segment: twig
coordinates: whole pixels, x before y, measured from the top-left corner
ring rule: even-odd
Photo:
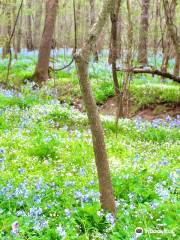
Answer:
[[[167,78],[179,83],[180,83],[180,76],[176,76],[172,74],[167,72],[163,72],[157,69],[153,69],[152,67],[143,67],[145,68],[137,67],[133,67],[135,68],[123,69],[117,69],[117,71],[130,72],[134,73],[135,74],[144,74],[142,73],[156,75],[161,76],[165,78]]]
[[[18,11],[15,21],[13,29],[9,39],[8,45],[9,51],[10,56],[9,57],[8,68],[7,69],[6,82],[8,82],[11,65],[12,59],[11,43],[12,40],[16,29],[17,24],[20,14],[23,4],[23,0],[22,0],[20,5]]]

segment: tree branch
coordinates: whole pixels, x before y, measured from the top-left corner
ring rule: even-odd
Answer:
[[[176,76],[170,73],[159,71],[161,70],[150,68],[152,67],[145,67],[143,68],[139,67],[133,67],[135,68],[125,69],[116,69],[117,71],[130,72],[136,74],[144,74],[142,73],[156,75],[161,76],[165,78],[167,78],[179,83],[180,83],[180,76]]]

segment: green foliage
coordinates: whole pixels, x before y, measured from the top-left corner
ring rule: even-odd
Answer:
[[[51,92],[47,92],[46,89],[34,90],[29,86],[23,87],[18,97],[15,91],[1,91],[0,120],[0,213],[0,239],[5,240],[12,239],[11,226],[17,220],[19,224],[19,235],[15,239],[79,239],[131,239],[137,227],[143,227],[144,233],[140,239],[155,239],[162,236],[161,234],[150,234],[147,230],[164,230],[163,239],[178,239],[178,221],[176,212],[179,208],[177,185],[179,142],[180,137],[178,127],[178,120],[156,121],[150,123],[140,120],[120,120],[117,130],[112,119],[104,117],[102,119],[104,126],[114,192],[117,203],[117,213],[115,226],[112,216],[102,211],[99,202],[98,182],[94,160],[91,137],[88,126],[86,116],[72,109],[67,105],[61,105],[57,100],[52,99]]]
[[[18,86],[19,91],[0,89],[0,239],[4,240],[17,239],[21,240],[28,239],[59,240],[63,239],[84,240],[93,239],[113,240],[120,239],[125,240],[133,239],[136,227],[142,227],[144,232],[140,239],[154,240],[158,238],[169,239],[179,239],[177,210],[179,209],[178,196],[178,180],[179,168],[178,164],[180,148],[179,119],[155,120],[151,123],[141,119],[127,120],[120,120],[117,129],[112,117],[102,116],[102,120],[105,132],[105,138],[109,159],[113,185],[117,206],[116,224],[114,224],[114,218],[108,213],[102,211],[99,201],[98,181],[94,159],[91,136],[86,115],[79,112],[70,107],[71,102],[82,97],[74,65],[70,71],[57,72],[55,81],[51,80],[40,90],[32,88],[34,83],[22,84],[25,74],[29,75],[33,74],[36,58],[31,56],[26,57],[22,56],[13,65],[10,76],[11,86]],[[135,104],[136,110],[141,107],[163,102],[179,103],[179,86],[170,82],[162,82],[157,78],[139,76],[131,82],[130,95]],[[104,62],[90,68],[90,79],[95,97],[98,104],[102,104],[109,96],[113,96],[114,89],[108,67],[104,67]],[[19,236],[11,236],[12,224],[18,220],[19,225]],[[0,66],[1,71],[0,82],[4,81],[6,73],[6,59]],[[122,85],[122,74],[118,73],[120,85]],[[163,231],[163,233],[149,233],[150,230]]]

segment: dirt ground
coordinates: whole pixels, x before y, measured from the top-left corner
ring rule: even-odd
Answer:
[[[172,104],[163,103],[159,104],[153,104],[147,107],[141,109],[135,113],[131,112],[130,114],[130,118],[137,116],[141,117],[147,120],[151,121],[158,118],[165,119],[168,115],[172,117],[177,117],[175,116],[180,115],[180,103],[178,104]],[[109,98],[105,104],[99,107],[100,114],[101,113],[105,115],[115,115],[116,111],[116,102],[114,97],[110,98]]]

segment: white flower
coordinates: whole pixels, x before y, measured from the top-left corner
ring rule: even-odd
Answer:
[[[62,237],[62,239],[65,239],[66,235],[66,233],[64,229],[60,224],[57,228],[57,231],[60,237]]]

